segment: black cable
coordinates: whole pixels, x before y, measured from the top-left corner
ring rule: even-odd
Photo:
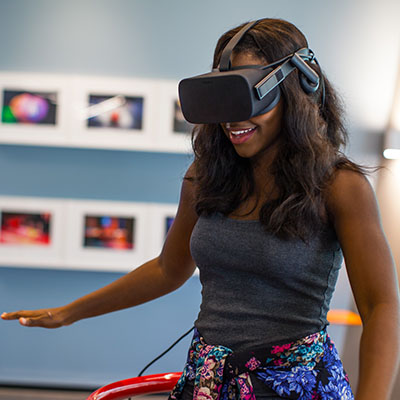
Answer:
[[[138,375],[138,377],[142,376],[143,373],[154,363],[162,357],[168,352],[178,343],[191,332],[195,329],[194,328],[193,326],[190,330],[185,333],[180,337],[168,348],[144,367]]]

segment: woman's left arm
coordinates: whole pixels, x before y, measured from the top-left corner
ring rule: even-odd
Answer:
[[[399,286],[394,261],[382,228],[377,204],[373,189],[366,178],[360,174],[349,170],[338,170],[327,192],[327,206],[335,227],[336,232],[342,248],[350,283],[363,324],[363,329],[360,346],[360,361],[358,387],[355,395],[356,400],[389,400],[399,362],[400,333]]]

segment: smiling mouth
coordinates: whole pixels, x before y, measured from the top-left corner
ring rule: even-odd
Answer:
[[[233,135],[238,136],[249,132],[255,129],[256,128],[250,128],[241,130],[234,131],[232,130],[230,131]]]
[[[258,127],[252,127],[254,128],[250,128],[238,130],[229,130],[229,137],[232,143],[235,144],[240,144],[245,142],[250,139],[255,132],[257,128]]]

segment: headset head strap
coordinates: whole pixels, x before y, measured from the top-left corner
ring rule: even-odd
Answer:
[[[230,69],[231,68],[231,64],[230,60],[231,54],[234,48],[239,42],[248,30],[249,31],[257,22],[258,24],[259,20],[255,20],[257,21],[252,21],[247,24],[238,32],[233,36],[223,50],[222,54],[221,55],[219,71],[226,71]]]

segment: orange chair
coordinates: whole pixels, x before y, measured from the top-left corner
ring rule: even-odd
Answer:
[[[131,378],[111,383],[96,390],[86,400],[118,400],[127,399],[135,396],[170,392],[173,388],[181,375],[180,371],[172,373],[157,374]]]
[[[361,326],[362,322],[361,317],[357,314],[349,310],[333,309],[328,312],[328,316],[327,317],[328,321],[332,324],[352,326]]]

